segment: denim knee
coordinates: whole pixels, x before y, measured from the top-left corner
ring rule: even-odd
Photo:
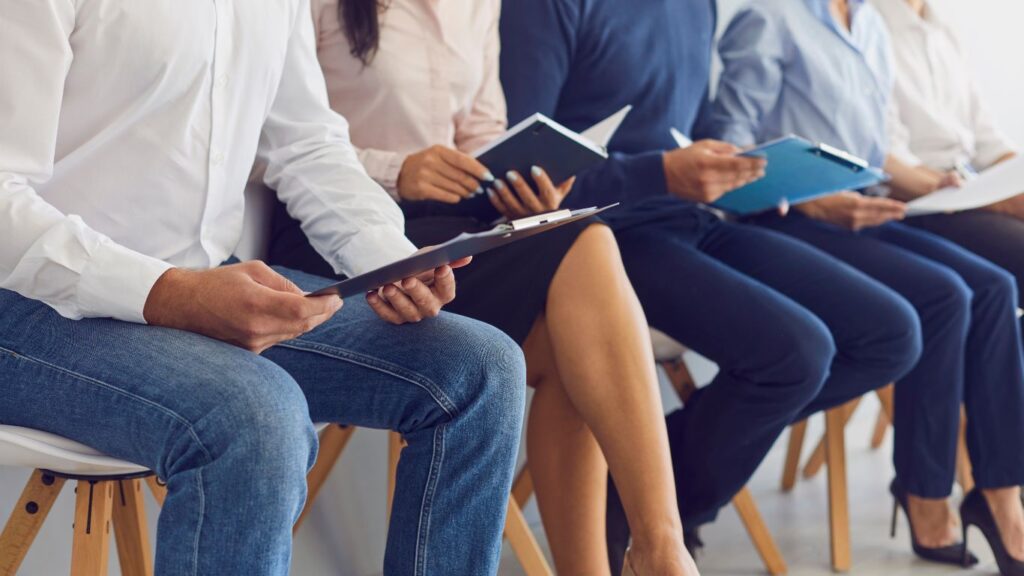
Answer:
[[[517,448],[525,411],[526,368],[522,350],[514,341],[498,329],[477,321],[447,314],[437,320],[443,320],[439,329],[444,331],[450,353],[447,369],[443,368],[442,376],[453,380],[448,383],[451,398],[457,407],[456,418],[478,422],[488,428],[480,432],[495,443],[503,443]]]
[[[231,468],[236,481],[257,500],[262,496],[273,496],[269,500],[285,503],[291,509],[305,500],[305,475],[316,459],[317,439],[305,397],[298,385],[282,368],[260,357],[254,356],[244,365],[225,366],[208,376],[207,388],[211,395],[203,400],[210,404],[210,409],[191,424],[181,440],[184,445],[181,450],[171,451],[178,457],[167,465],[169,473],[210,465],[222,465]]]

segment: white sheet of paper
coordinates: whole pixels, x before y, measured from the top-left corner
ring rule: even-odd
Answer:
[[[945,188],[907,203],[907,216],[914,216],[938,213],[956,212],[985,207],[1024,193],[1024,157],[1017,157],[987,169],[975,178],[967,182],[960,188]]]
[[[670,128],[670,132],[674,140],[679,148],[687,148],[693,145],[694,143],[692,140],[676,128]]]
[[[610,116],[587,129],[580,134],[598,145],[607,148],[611,139],[625,118],[632,109],[632,105],[627,105]]]

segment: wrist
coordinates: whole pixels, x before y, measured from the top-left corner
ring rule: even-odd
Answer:
[[[162,274],[149,292],[143,311],[144,318],[149,325],[177,328],[183,328],[178,320],[186,316],[183,312],[182,306],[190,301],[190,283],[194,272],[178,268],[171,268]]]

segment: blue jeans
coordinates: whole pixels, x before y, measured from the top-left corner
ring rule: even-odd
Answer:
[[[191,333],[102,319],[70,321],[40,303],[0,289],[0,419],[1,423],[41,429],[87,444],[107,454],[151,468],[167,482],[169,492],[159,520],[156,571],[158,575],[287,574],[290,565],[291,528],[306,499],[305,474],[314,461],[317,443],[312,422],[332,422],[400,431],[409,443],[401,460],[385,559],[386,575],[494,574],[497,570],[507,498],[510,489],[524,410],[525,369],[520,349],[499,331],[481,323],[449,314],[415,325],[396,327],[379,320],[360,297],[349,300],[335,318],[307,335],[274,347],[261,356]],[[278,269],[302,288],[326,283],[315,277]]]
[[[923,353],[915,368],[898,381],[895,390],[895,438],[894,457],[897,476],[910,493],[927,499],[948,497],[954,480],[957,439],[962,403],[967,411],[967,441],[976,483],[981,488],[998,488],[1024,484],[1024,453],[1019,448],[1019,439],[1024,437],[1024,364],[1021,353],[1021,329],[1016,317],[1017,287],[1012,274],[943,238],[900,224],[890,224],[856,233],[794,213],[787,217],[763,216],[758,223],[809,243],[869,275],[905,298],[916,310],[923,336]]]

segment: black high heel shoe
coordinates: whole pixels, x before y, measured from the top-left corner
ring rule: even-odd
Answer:
[[[988,542],[996,559],[1000,573],[1004,576],[1024,576],[1024,562],[1013,558],[1006,549],[999,530],[985,497],[978,489],[973,489],[967,495],[961,505],[961,519],[963,526],[964,542],[966,546],[968,528],[973,525],[979,528]]]
[[[938,548],[929,548],[919,545],[914,530],[913,524],[910,518],[907,492],[903,488],[898,479],[894,479],[889,488],[894,498],[894,502],[891,529],[891,537],[896,538],[897,514],[901,507],[907,516],[911,534],[911,541],[913,552],[921,559],[936,563],[956,565],[971,566],[978,563],[978,559],[970,553],[966,545],[966,541]]]

